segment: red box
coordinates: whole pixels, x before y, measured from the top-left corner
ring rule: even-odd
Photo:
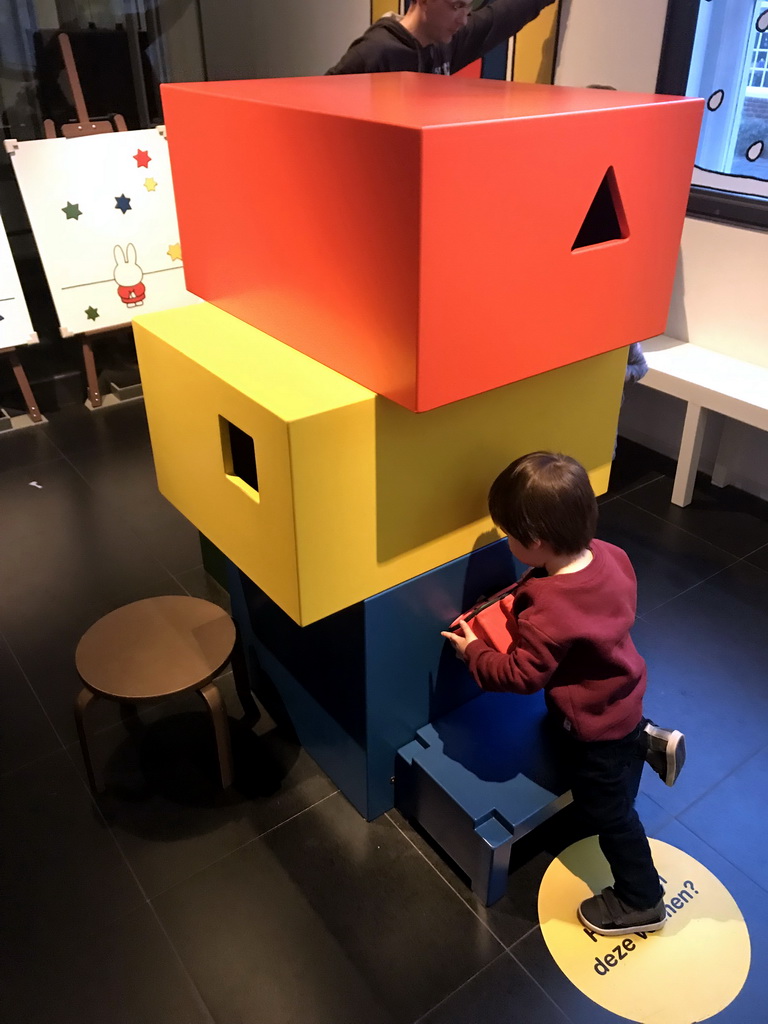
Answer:
[[[162,87],[187,285],[192,292],[413,411],[423,411],[664,332],[703,106],[703,100],[406,73],[172,85]]]

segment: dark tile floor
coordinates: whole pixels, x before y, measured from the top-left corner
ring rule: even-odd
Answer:
[[[225,680],[236,762],[236,787],[225,797],[216,788],[214,756],[202,707],[183,697],[142,713],[142,729],[128,732],[111,705],[95,708],[93,752],[109,786],[97,807],[85,783],[70,707],[78,686],[72,656],[81,632],[107,611],[142,596],[185,592],[226,603],[226,596],[203,570],[197,534],[156,492],[143,405],[137,402],[91,414],[74,406],[52,416],[48,425],[0,437],[0,594],[0,1024],[415,1024],[618,1022],[579,993],[556,968],[543,943],[536,912],[537,883],[568,829],[561,818],[515,852],[507,896],[492,908],[483,908],[429,845],[395,811],[367,825],[302,750],[264,715],[253,731],[241,723],[231,680]],[[689,509],[669,506],[672,467],[668,460],[622,440],[609,494],[601,500],[601,535],[626,547],[637,566],[640,610],[635,639],[650,663],[649,714],[686,730],[690,759],[678,786],[667,790],[650,774],[638,802],[649,833],[685,849],[713,871],[737,898],[751,930],[753,967],[740,997],[715,1019],[730,1024],[763,1024],[768,1002],[768,885],[763,870],[768,831],[764,796],[768,782],[768,524],[764,503],[701,481]]]

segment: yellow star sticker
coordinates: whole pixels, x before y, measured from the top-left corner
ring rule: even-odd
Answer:
[[[149,191],[155,191],[157,187],[157,183],[155,179],[151,177],[145,178],[144,187]]]
[[[166,254],[174,261],[177,260],[182,261],[181,248],[180,243],[170,244]]]

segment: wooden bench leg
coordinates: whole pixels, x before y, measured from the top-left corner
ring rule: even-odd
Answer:
[[[83,759],[91,792],[94,796],[98,795],[95,777],[87,742],[84,720],[85,709],[96,699],[96,695],[87,688],[83,688],[76,699],[74,709],[76,726]]]
[[[707,409],[689,401],[687,408],[680,448],[671,501],[678,506],[685,506],[691,501],[707,419]]]
[[[209,683],[197,691],[208,706],[213,724],[219,761],[220,776],[223,789],[227,789],[232,785],[233,777],[233,769],[228,718],[225,705],[218,687],[213,683]]]

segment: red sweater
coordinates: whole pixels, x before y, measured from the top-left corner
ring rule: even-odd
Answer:
[[[478,639],[466,647],[466,661],[476,681],[485,690],[530,694],[543,688],[549,707],[582,741],[618,739],[632,731],[641,719],[647,669],[629,634],[636,612],[636,578],[629,559],[622,549],[595,539],[590,546],[594,557],[587,567],[569,574],[524,577],[516,593],[513,607],[515,644],[508,654],[496,652]]]

